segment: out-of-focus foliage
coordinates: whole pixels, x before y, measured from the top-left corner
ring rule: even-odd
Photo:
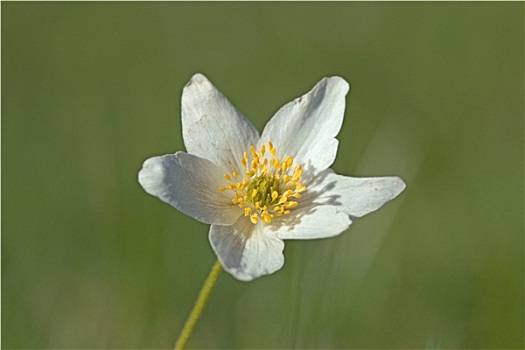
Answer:
[[[170,348],[215,257],[207,241],[207,228],[142,191],[135,178],[145,158],[183,149],[180,122],[180,90],[195,71],[205,73],[260,130],[279,107],[310,89],[323,76],[339,74],[352,83],[335,168],[339,173],[360,176],[400,175],[409,184],[404,194],[378,212],[357,221],[339,237],[317,241],[288,241],[285,268],[274,275],[244,284],[223,273],[189,345],[196,348],[523,348],[523,76],[523,3],[200,3],[2,2],[2,344],[4,348]]]

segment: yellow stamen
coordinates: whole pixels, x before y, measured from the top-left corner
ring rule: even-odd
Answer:
[[[235,198],[231,199],[232,205],[236,205],[243,210],[244,216],[249,218],[253,224],[257,224],[259,220],[263,223],[271,223],[273,219],[291,213],[292,209],[300,205],[301,192],[306,191],[306,186],[300,183],[303,167],[299,164],[292,168],[294,161],[291,156],[285,156],[283,161],[276,157],[277,151],[272,142],[269,141],[258,149],[251,145],[248,150],[244,151],[240,160],[243,169],[238,169],[223,175],[228,182],[227,186],[219,186],[220,191],[233,191]]]
[[[298,202],[292,201],[288,201],[290,202],[286,202],[285,205],[286,207],[290,208],[294,208],[298,206]]]
[[[269,223],[271,222],[271,218],[269,214],[267,212],[263,212],[261,216],[263,221]]]
[[[299,183],[297,183],[296,186],[296,192],[300,193],[306,191],[306,186],[303,185]]]

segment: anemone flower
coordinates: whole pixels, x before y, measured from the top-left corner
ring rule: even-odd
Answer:
[[[260,135],[255,128],[203,74],[195,74],[184,88],[182,96],[182,130],[186,151],[148,158],[139,173],[139,181],[145,191],[197,220],[210,225],[209,240],[223,268],[239,280],[248,281],[278,271],[284,264],[284,239],[318,239],[336,236],[346,230],[354,220],[378,209],[403,191],[405,184],[399,177],[352,177],[339,175],[329,168],[336,158],[338,143],[336,137],[342,125],[345,107],[345,97],[349,90],[349,84],[341,77],[324,78],[307,93],[282,107],[268,123]]]

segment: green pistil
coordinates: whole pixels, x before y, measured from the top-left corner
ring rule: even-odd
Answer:
[[[281,193],[281,186],[278,180],[274,176],[263,174],[254,179],[249,185],[247,189],[248,201],[254,204],[259,201],[261,207],[267,206],[268,207],[278,202],[279,197],[272,199],[272,194],[275,190],[280,197]],[[253,192],[257,188],[257,192],[255,196],[252,196]]]

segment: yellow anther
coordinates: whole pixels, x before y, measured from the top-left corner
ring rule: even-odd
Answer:
[[[247,166],[247,162],[245,158],[244,157],[241,161],[242,164],[245,169]]]
[[[219,189],[220,191],[224,192],[226,189],[226,187],[224,186],[220,186]]]
[[[261,146],[261,154],[264,155],[266,151],[266,148],[264,144]]]
[[[286,202],[285,205],[286,207],[290,208],[294,208],[298,206],[298,202],[292,201],[288,201],[290,202]]]
[[[293,174],[294,182],[295,182],[299,181],[301,176],[302,176],[302,168],[299,164],[295,169]],[[296,179],[298,180],[295,180]]]
[[[229,181],[231,180],[231,178],[228,174],[224,174],[224,178]]]
[[[256,196],[258,192],[258,189],[253,189],[252,193],[251,194],[252,198]]]
[[[254,158],[257,158],[258,156],[257,154],[254,146],[250,146],[250,148],[249,148],[251,153]]]
[[[295,191],[299,193],[304,192],[306,190],[306,186],[302,185],[301,183],[297,183],[295,187]]]
[[[251,224],[256,224],[258,220],[258,217],[256,213],[252,214],[250,217],[250,221],[253,223]]]
[[[250,215],[252,209],[249,207],[245,207],[244,210],[244,216],[246,217]]]
[[[285,175],[284,174],[283,179],[284,184],[286,184],[291,180],[291,176],[287,175]]]
[[[237,171],[233,171],[232,174],[235,178],[238,178],[239,175]]]
[[[270,149],[270,151],[274,149],[273,143],[270,141],[268,141],[267,146],[268,144],[268,148]]]
[[[286,157],[285,161],[288,167],[288,168],[291,167],[292,163],[293,165],[293,158],[289,156],[287,157]],[[300,166],[301,165],[297,166],[300,167]]]
[[[277,199],[279,195],[277,191],[273,191],[271,195],[272,200],[273,200]]]

